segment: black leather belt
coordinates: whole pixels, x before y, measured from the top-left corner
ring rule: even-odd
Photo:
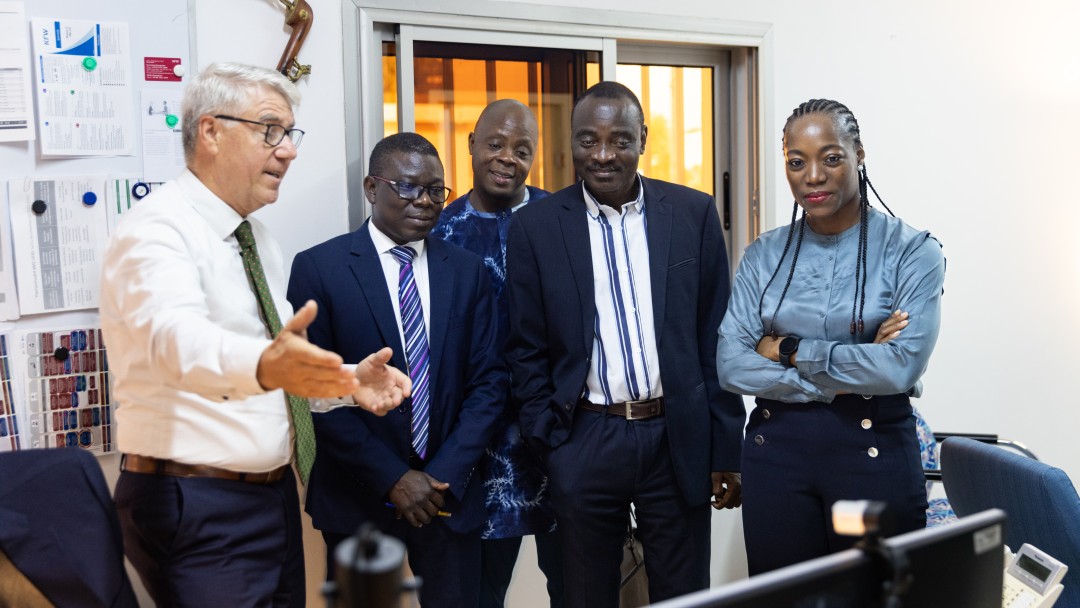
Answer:
[[[283,476],[289,465],[284,465],[271,471],[255,473],[239,472],[206,465],[191,465],[170,460],[132,454],[123,454],[121,462],[121,470],[129,472],[172,476],[179,477],[198,477],[224,479],[264,485],[278,482]]]
[[[661,397],[648,400],[622,402],[606,405],[596,404],[584,399],[579,399],[577,406],[582,409],[624,417],[628,420],[639,420],[651,418],[663,415],[664,411],[664,399]]]

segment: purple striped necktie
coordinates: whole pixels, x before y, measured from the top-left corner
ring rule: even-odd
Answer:
[[[400,264],[398,293],[405,345],[405,351],[410,377],[412,381],[412,416],[411,420],[412,444],[415,452],[421,458],[425,458],[428,438],[430,395],[429,384],[429,348],[420,295],[415,281],[412,262],[417,252],[410,247],[396,246],[389,251]]]

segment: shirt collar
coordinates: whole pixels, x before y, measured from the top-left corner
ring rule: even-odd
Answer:
[[[511,208],[511,212],[515,212],[525,206],[530,200],[531,194],[527,186],[525,190],[525,195],[521,203]]]
[[[375,226],[369,219],[368,223],[369,227],[369,232],[376,250],[380,255],[389,253],[391,249],[399,245],[396,243]],[[426,240],[421,240],[407,243],[404,245],[410,247],[417,253],[414,259],[420,258],[424,254]]]
[[[207,223],[213,232],[223,240],[232,235],[240,224],[245,218],[241,216],[230,206],[216,195],[193,173],[189,169],[185,169],[175,180],[176,184],[195,210]]]
[[[470,193],[466,195],[465,203],[467,212],[483,217],[490,218],[498,218],[502,212],[498,213],[493,213],[478,211],[471,203]],[[530,200],[530,196],[531,194],[527,186],[525,190],[525,195],[522,202],[510,208],[509,211],[512,213],[517,211],[524,207]]]
[[[644,196],[644,189],[639,173],[636,177],[638,181],[638,191],[636,199],[630,202],[623,204],[622,208],[624,212],[627,210],[635,210],[639,213],[643,214],[645,205]],[[601,206],[591,194],[585,186],[585,182],[582,180],[581,185],[584,196],[587,212],[594,218],[598,217],[601,212]]]

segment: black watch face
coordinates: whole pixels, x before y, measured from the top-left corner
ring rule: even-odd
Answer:
[[[789,356],[797,350],[799,339],[792,337],[786,337],[780,342],[779,349],[780,354],[784,356]]]

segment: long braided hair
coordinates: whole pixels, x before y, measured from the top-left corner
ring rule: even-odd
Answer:
[[[864,330],[863,312],[866,300],[868,212],[870,205],[867,194],[868,188],[888,212],[895,217],[893,213],[883,201],[868,178],[864,162],[858,164],[858,182],[860,201],[859,238],[855,277],[855,295],[853,300],[850,330],[851,335],[861,334]],[[811,114],[819,113],[828,115],[834,120],[841,134],[850,137],[857,150],[862,148],[859,126],[852,112],[840,102],[824,99],[811,99],[799,105],[788,118],[784,126],[782,142],[786,140],[787,130],[796,119]],[[774,323],[793,279],[807,221],[805,209],[798,219],[798,235],[796,239],[796,216],[800,206],[795,200],[786,241],[782,255],[760,296],[758,313],[760,318],[762,312],[765,294],[779,273],[794,240],[795,246],[786,281],[769,323],[768,334],[775,337]]]

